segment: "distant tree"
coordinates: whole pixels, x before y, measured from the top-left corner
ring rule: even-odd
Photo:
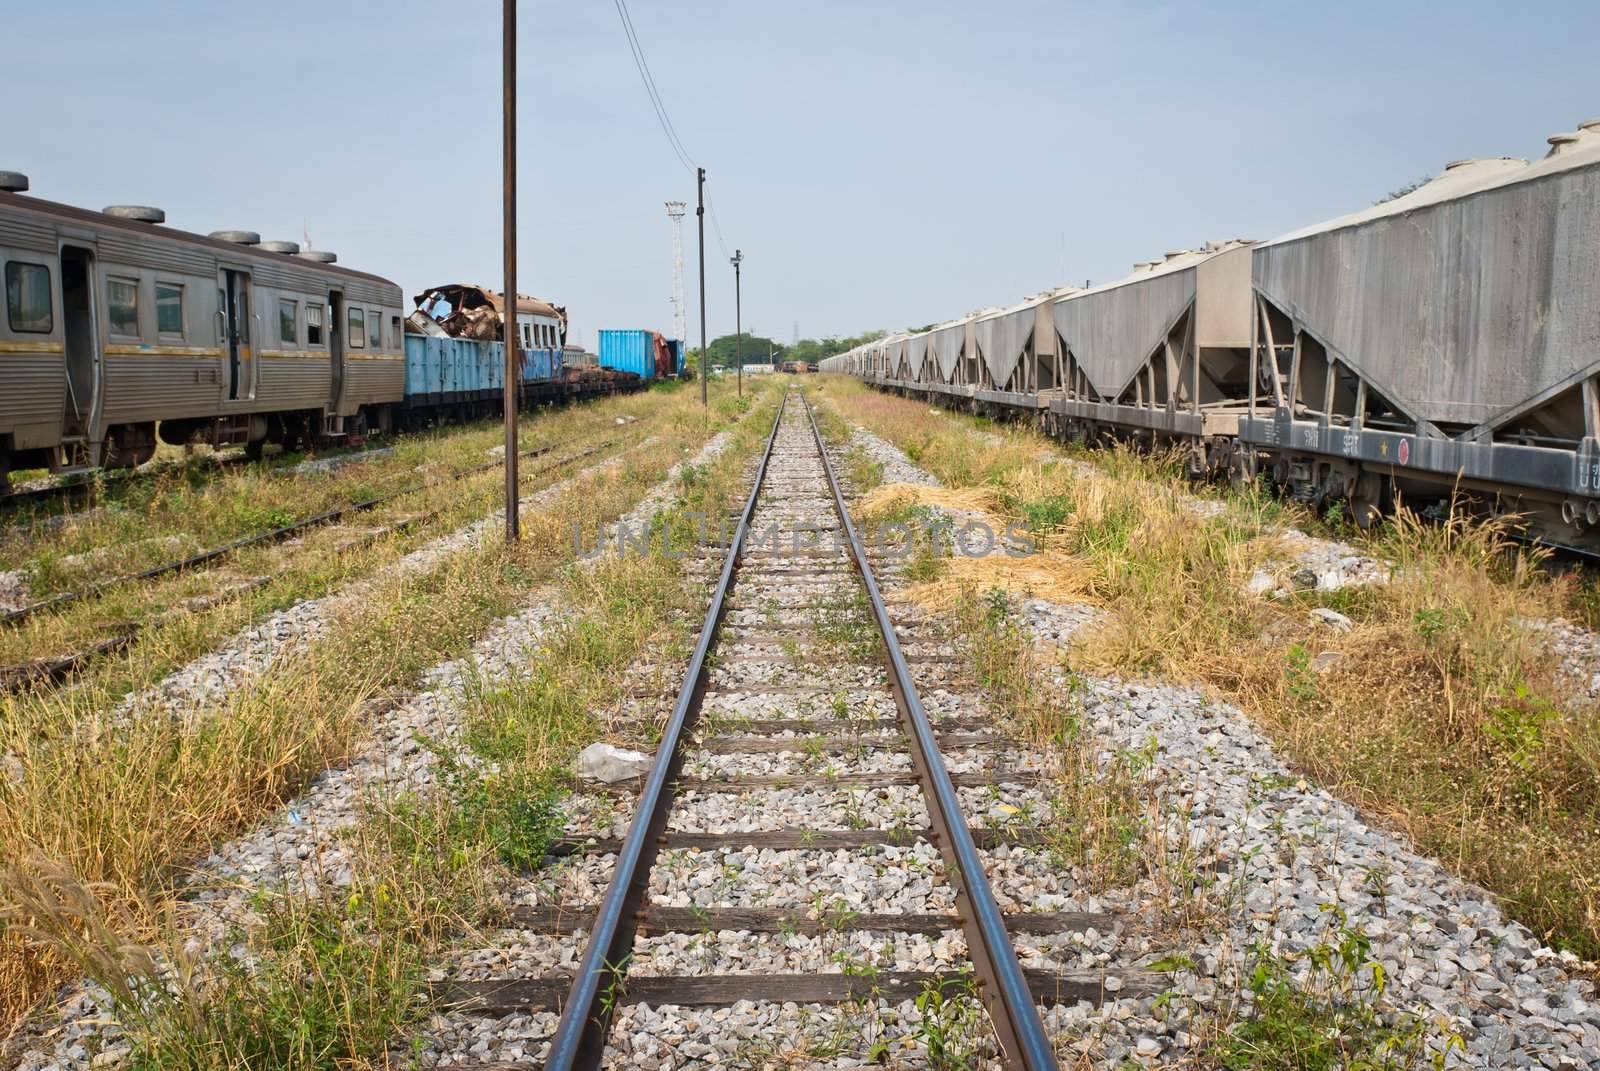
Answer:
[[[722,336],[712,341],[708,347],[711,367],[734,367],[737,353],[742,353],[743,363],[766,363],[769,359],[769,351],[780,355],[785,348],[771,339],[746,332],[738,336],[731,334]],[[773,356],[772,360],[781,359]]]
[[[881,330],[871,330],[857,336],[843,337],[830,336],[819,340],[813,339],[803,339],[788,347],[785,356],[786,360],[804,361],[813,365],[824,359],[844,352],[857,346],[884,336],[885,332]]]
[[[790,361],[802,361],[814,365],[822,360],[884,336],[886,331],[870,330],[856,336],[840,337],[829,336],[822,339],[801,339],[791,345],[784,345],[772,339],[747,332],[738,337],[745,364]],[[715,339],[708,346],[711,367],[733,368],[736,357],[736,335],[728,334]],[[699,351],[692,349],[687,352],[686,364],[698,369]]]

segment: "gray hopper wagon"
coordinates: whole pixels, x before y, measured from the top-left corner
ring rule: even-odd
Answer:
[[[201,236],[166,227],[161,210],[123,205],[94,212],[25,196],[26,178],[0,171],[0,274],[4,277],[6,308],[0,319],[0,489],[8,472],[26,468],[71,469],[139,464],[153,455],[158,435],[168,443],[242,444],[255,453],[268,441],[291,444],[357,436],[386,419],[404,393],[402,291],[387,279],[337,266],[333,255],[235,230]]]
[[[1108,285],[1040,294],[1013,308],[975,313],[932,329],[878,340],[822,362],[822,370],[858,375],[880,386],[998,415],[1024,416],[1060,437],[1179,443],[1189,446],[1192,472],[1245,480],[1264,473],[1284,492],[1320,507],[1345,502],[1357,523],[1368,525],[1401,493],[1413,502],[1444,499],[1459,488],[1495,512],[1517,514],[1539,536],[1562,545],[1600,547],[1600,120],[1551,138],[1549,155],[1536,162],[1501,158],[1458,162],[1413,191],[1362,211],[1265,242],[1229,241],[1171,253]]]

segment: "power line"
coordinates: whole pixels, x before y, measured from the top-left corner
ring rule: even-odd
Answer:
[[[628,10],[625,0],[617,0],[619,10],[623,18],[625,28],[635,46],[647,87],[657,104],[671,140],[684,157],[692,159],[685,149],[666,108],[661,94],[650,69],[636,30],[631,21],[631,14]]]
[[[635,64],[664,134],[681,164],[692,174],[699,174],[699,169],[677,134],[658,88],[655,83],[625,0],[613,0],[634,58]],[[724,258],[728,257],[727,247],[713,203],[708,197],[705,202],[719,248]]]
[[[722,254],[726,259],[727,256],[727,250],[718,219],[715,210],[714,203],[708,196],[707,201],[707,210],[712,222],[715,236]]]
[[[692,173],[696,171],[696,166],[677,135],[655,83],[624,0],[614,1],[634,58],[635,64],[662,129],[670,145],[684,167]]]

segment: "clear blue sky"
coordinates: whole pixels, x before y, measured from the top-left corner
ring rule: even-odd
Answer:
[[[632,0],[632,14],[668,109],[689,152],[704,167],[726,246],[746,251],[745,324],[782,339],[920,324],[1059,284],[1122,275],[1133,262],[1216,237],[1267,237],[1362,206],[1460,156],[1542,154],[1546,136],[1600,113],[1600,4],[1124,4],[1051,2],[769,2]],[[38,196],[95,208],[114,202],[155,203],[184,229],[247,228],[336,250],[344,263],[393,278],[411,295],[428,283],[499,278],[499,6],[496,2],[136,3],[81,0],[42,5],[8,0],[0,14],[0,57],[9,103],[0,167],[28,172]],[[669,150],[641,86],[611,0],[521,2],[521,288],[568,305],[581,338],[592,347],[597,327],[670,327],[670,233],[662,202],[686,199],[686,268],[691,340],[697,339],[693,182]],[[712,336],[733,329],[732,270],[707,225],[708,310]]]

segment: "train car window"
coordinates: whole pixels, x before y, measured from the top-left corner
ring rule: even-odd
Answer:
[[[390,316],[391,339],[392,343],[397,349],[403,347],[403,335],[401,323],[401,318],[398,316]]]
[[[298,343],[298,303],[292,300],[280,299],[279,317],[280,321],[280,342],[293,345]]]
[[[183,306],[183,290],[182,285],[159,283],[156,286],[156,308],[158,332],[163,335],[182,337],[184,333]]]
[[[308,303],[306,307],[306,341],[308,345],[319,346],[323,345],[323,305],[319,303]]]
[[[134,280],[110,278],[107,282],[107,308],[112,333],[121,335],[136,336],[140,334],[138,316],[138,283]]]
[[[361,307],[351,306],[348,311],[348,343],[352,349],[366,348],[366,337],[364,319],[364,311]]]
[[[6,264],[5,274],[8,323],[11,331],[22,333],[47,333],[53,329],[53,313],[49,269],[42,265],[13,262]]]
[[[372,349],[382,349],[381,330],[382,321],[381,315],[374,313],[368,318],[368,343]]]

